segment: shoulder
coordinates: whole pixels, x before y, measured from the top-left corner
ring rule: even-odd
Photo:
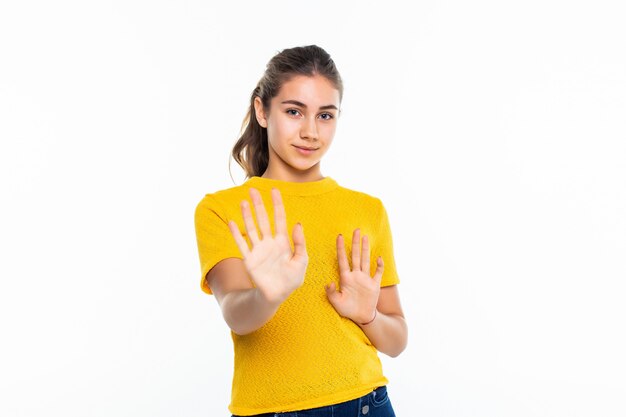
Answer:
[[[195,210],[196,217],[208,212],[213,212],[219,215],[225,214],[227,209],[233,206],[233,202],[237,208],[242,200],[248,197],[248,188],[240,185],[205,194],[198,203]]]
[[[367,207],[373,210],[378,210],[376,211],[384,210],[384,206],[381,199],[368,193],[358,190],[351,189],[341,186],[339,186],[336,191],[342,195],[342,199],[344,199],[352,204],[356,204],[360,207]]]

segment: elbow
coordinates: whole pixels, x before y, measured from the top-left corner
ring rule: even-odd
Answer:
[[[408,328],[405,321],[402,316],[401,323],[401,329],[395,342],[388,347],[386,351],[382,352],[388,356],[392,358],[398,357],[406,348],[408,341]]]
[[[395,346],[384,353],[388,356],[392,358],[396,358],[405,350],[407,343],[405,339],[402,343],[397,346]]]
[[[250,333],[251,333],[251,331],[228,324],[230,329],[235,335],[240,336],[244,336]]]
[[[223,316],[226,323],[230,329],[235,335],[240,336],[244,336],[249,334],[255,331],[256,329],[251,327],[240,321],[228,317],[224,314]]]
[[[240,336],[245,336],[250,334],[258,330],[258,327],[244,326],[240,325],[238,326],[229,323],[228,325],[230,329],[235,335]]]
[[[389,356],[392,358],[396,358],[397,357],[405,350],[405,346],[402,347],[402,348],[395,351],[390,352],[388,355]]]

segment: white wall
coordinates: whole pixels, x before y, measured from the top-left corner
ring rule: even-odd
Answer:
[[[0,334],[0,416],[225,416],[230,393],[231,341],[214,299],[201,293],[192,212],[204,193],[231,186],[227,161],[251,92],[270,57],[283,48],[315,43],[330,51],[346,81],[342,119],[322,171],[344,185],[382,197],[391,216],[404,307],[410,327],[410,345],[398,359],[383,358],[398,416],[623,416],[626,412],[624,305],[626,269],[626,12],[620,1],[427,1],[419,3],[335,1],[298,2],[112,1],[66,1],[3,2],[0,8]],[[359,176],[348,169],[360,165]]]

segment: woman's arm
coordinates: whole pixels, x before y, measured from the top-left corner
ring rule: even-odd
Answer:
[[[287,233],[286,217],[280,193],[276,188],[272,190],[276,229],[276,234],[272,234],[268,217],[259,192],[252,188],[249,193],[256,212],[259,228],[258,232],[252,216],[250,205],[247,201],[242,201],[242,213],[247,234],[251,243],[251,249],[241,234],[235,222],[229,221],[229,228],[244,259],[228,258],[221,261],[212,268],[207,275],[207,283],[216,297],[227,325],[236,333],[242,335],[250,333],[260,328],[273,317],[281,303],[296,289],[302,284],[308,263],[308,258],[302,226],[298,224],[293,228],[292,236],[294,247],[292,251]]]
[[[374,320],[367,324],[363,324],[357,323],[367,336],[375,347],[381,352],[393,357],[398,356],[405,348],[407,344],[408,334],[408,330],[400,302],[398,290],[396,285],[386,287],[382,287],[380,292],[375,315]]]
[[[355,229],[352,239],[351,266],[348,261],[342,235],[337,236],[337,254],[340,277],[339,290],[333,281],[325,288],[329,301],[340,315],[350,319],[360,326],[375,347],[380,351],[392,357],[398,356],[406,347],[408,331],[400,303],[396,285],[380,288],[384,267],[382,257],[377,258],[377,268],[373,277],[370,276],[370,252],[368,236],[364,236],[361,243],[360,229]]]
[[[261,327],[274,316],[280,304],[266,299],[252,284],[242,260],[237,258],[228,258],[221,261],[212,268],[207,275],[207,282],[221,309],[224,319],[233,332],[240,335],[251,333]]]

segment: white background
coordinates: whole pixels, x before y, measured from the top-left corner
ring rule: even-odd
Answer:
[[[227,161],[252,91],[270,58],[283,48],[316,43],[331,53],[345,81],[343,112],[334,143],[323,164],[323,172],[343,185],[381,197],[389,212],[401,280],[400,291],[410,330],[409,346],[398,359],[382,358],[397,416],[511,417],[518,416],[625,416],[626,285],[626,13],[620,1],[424,1],[411,5],[392,1],[236,2],[122,0],[118,1],[4,1],[0,7],[0,334],[0,416],[227,416],[232,366],[231,340],[214,298],[201,292],[192,212],[204,194],[232,186]],[[233,164],[233,177],[240,184],[242,172]]]

